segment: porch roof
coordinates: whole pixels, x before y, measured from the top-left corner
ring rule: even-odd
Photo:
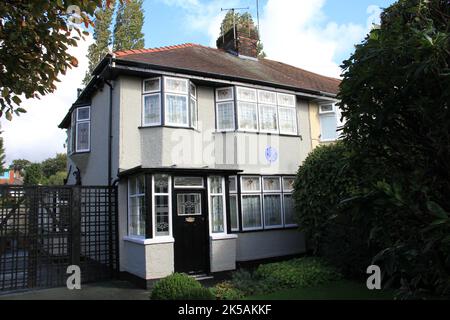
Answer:
[[[243,172],[243,170],[237,169],[223,169],[203,167],[198,168],[168,167],[148,167],[136,166],[136,167],[122,171],[118,172],[118,177],[121,178],[140,173],[168,173],[183,174],[202,175],[206,174],[229,175],[233,175],[238,173]]]

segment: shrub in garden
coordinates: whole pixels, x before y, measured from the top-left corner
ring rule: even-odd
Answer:
[[[215,298],[209,289],[205,288],[196,280],[192,278],[185,274],[175,273],[157,282],[152,289],[151,294],[151,299],[158,300],[211,300]]]
[[[365,276],[366,269],[378,249],[375,245],[369,245],[368,240],[371,224],[370,218],[362,215],[354,215],[343,203],[348,199],[360,195],[366,186],[370,184],[370,177],[362,172],[357,172],[351,168],[349,159],[352,155],[347,147],[341,142],[330,145],[320,146],[310,153],[298,171],[294,187],[294,198],[297,218],[301,231],[305,232],[308,246],[315,254],[323,257],[347,276],[356,277]]]
[[[217,300],[239,300],[243,298],[244,298],[244,293],[240,290],[234,287],[234,285],[229,281],[225,281],[218,284],[213,288],[212,287],[212,292]]]
[[[335,269],[329,266],[321,260],[317,258],[300,258],[287,261],[260,265],[255,272],[255,277],[267,282],[276,288],[300,288],[311,287],[338,280],[342,277]]]

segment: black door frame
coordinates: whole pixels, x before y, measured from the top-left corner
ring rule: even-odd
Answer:
[[[203,239],[204,247],[204,254],[206,255],[204,263],[205,267],[205,273],[211,273],[210,248],[210,243],[209,216],[209,210],[208,187],[208,175],[189,174],[183,173],[173,173],[171,181],[172,195],[172,216],[173,232],[173,236],[175,240],[174,249],[174,269],[177,273],[177,256],[175,252],[176,240],[176,229],[175,227],[176,219],[178,219],[177,206],[177,195],[185,193],[200,193],[202,196],[202,212],[205,216],[204,224],[205,223]],[[175,188],[175,177],[179,176],[194,177],[201,177],[203,181],[204,188]]]

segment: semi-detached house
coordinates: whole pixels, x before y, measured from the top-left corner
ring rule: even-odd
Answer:
[[[292,196],[294,176],[299,166],[316,144],[336,140],[340,116],[335,104],[340,80],[323,76],[272,60],[256,58],[256,47],[251,39],[229,40],[225,36],[216,49],[194,44],[185,44],[154,49],[130,50],[107,55],[94,70],[92,80],[79,96],[59,126],[68,132],[69,177],[68,184],[97,185],[118,185],[119,242],[120,270],[145,281],[161,278],[175,271],[195,274],[220,272],[236,269],[236,263],[302,253],[305,249],[304,235],[299,231],[295,222]]]

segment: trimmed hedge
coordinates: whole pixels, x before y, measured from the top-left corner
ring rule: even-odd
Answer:
[[[214,296],[209,289],[205,288],[196,280],[192,278],[185,274],[175,273],[157,282],[154,286],[151,292],[151,299],[156,300],[210,300],[214,299]]]

